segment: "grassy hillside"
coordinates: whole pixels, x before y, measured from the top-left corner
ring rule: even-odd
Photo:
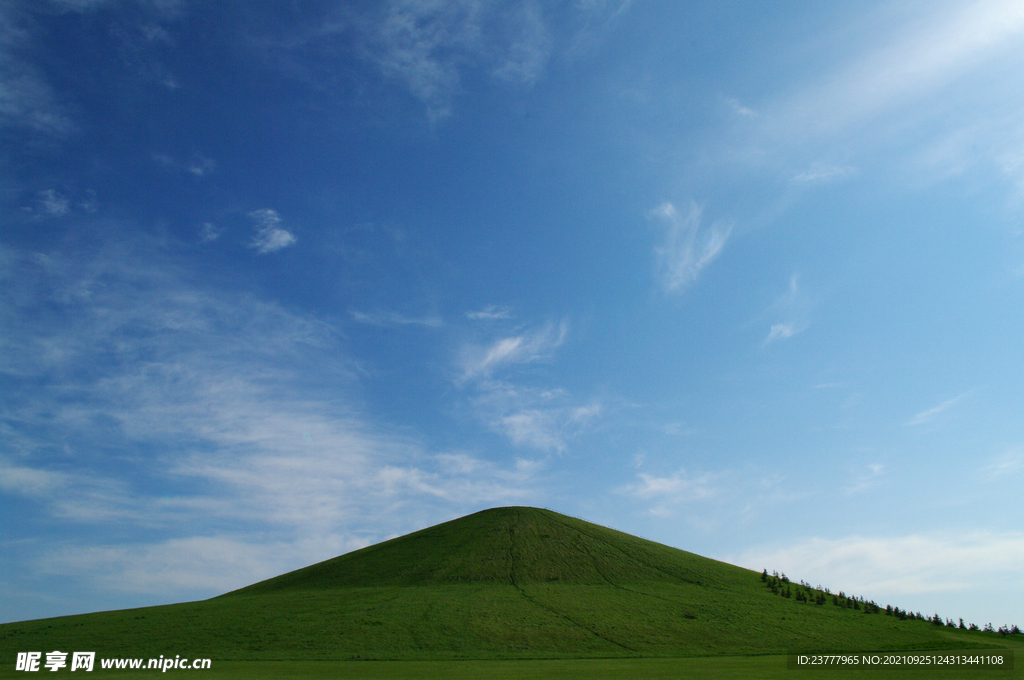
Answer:
[[[529,508],[499,508],[481,512],[307,567],[206,601],[0,625],[0,646],[5,658],[15,651],[60,649],[95,650],[100,656],[177,654],[222,660],[329,659],[395,659],[653,657],[784,653],[788,650],[901,650],[999,644],[998,634],[962,632],[929,623],[778,596],[766,587],[759,574],[548,511]]]

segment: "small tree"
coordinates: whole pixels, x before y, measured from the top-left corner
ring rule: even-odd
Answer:
[[[966,627],[963,619],[962,616],[959,620],[959,629],[966,629]]]
[[[761,578],[762,582],[767,582],[768,578],[768,574],[766,568],[762,573]]]

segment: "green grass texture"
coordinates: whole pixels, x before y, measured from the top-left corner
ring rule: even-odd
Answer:
[[[687,657],[750,657],[761,664],[788,652],[977,649],[1004,647],[1023,637],[964,631],[878,613],[774,595],[757,573],[546,510],[514,507],[486,510],[291,572],[205,601],[37,620],[0,625],[0,677],[11,667],[18,651],[95,651],[98,657],[182,656],[213,659],[213,670],[192,672],[214,679],[227,668],[258,667],[283,677],[303,663],[330,664],[353,674],[334,677],[373,677],[381,662],[400,663],[392,670],[415,668],[415,663],[458,662],[471,673],[484,662],[532,660],[548,664],[553,678],[562,661],[589,659],[597,665],[659,658],[680,663]],[[785,671],[784,656],[780,672],[794,678],[814,677],[814,671]]]

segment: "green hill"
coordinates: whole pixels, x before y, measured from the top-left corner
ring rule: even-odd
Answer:
[[[760,574],[552,512],[528,507],[491,509],[378,544],[204,601],[0,625],[0,647],[4,650],[82,649],[108,656],[142,656],[168,653],[220,659],[367,659],[554,658],[776,654],[792,650],[911,650],[998,644],[998,635],[969,633],[867,610],[780,596],[767,587]]]

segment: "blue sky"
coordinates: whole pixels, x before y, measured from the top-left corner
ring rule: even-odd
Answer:
[[[208,597],[384,539],[494,505],[539,505],[749,568],[773,570],[905,608],[999,626],[1024,621],[1024,228],[1024,9],[1013,1],[812,3],[436,0],[260,2],[167,0],[13,0],[0,6],[0,489],[3,504],[0,620],[7,621]]]

